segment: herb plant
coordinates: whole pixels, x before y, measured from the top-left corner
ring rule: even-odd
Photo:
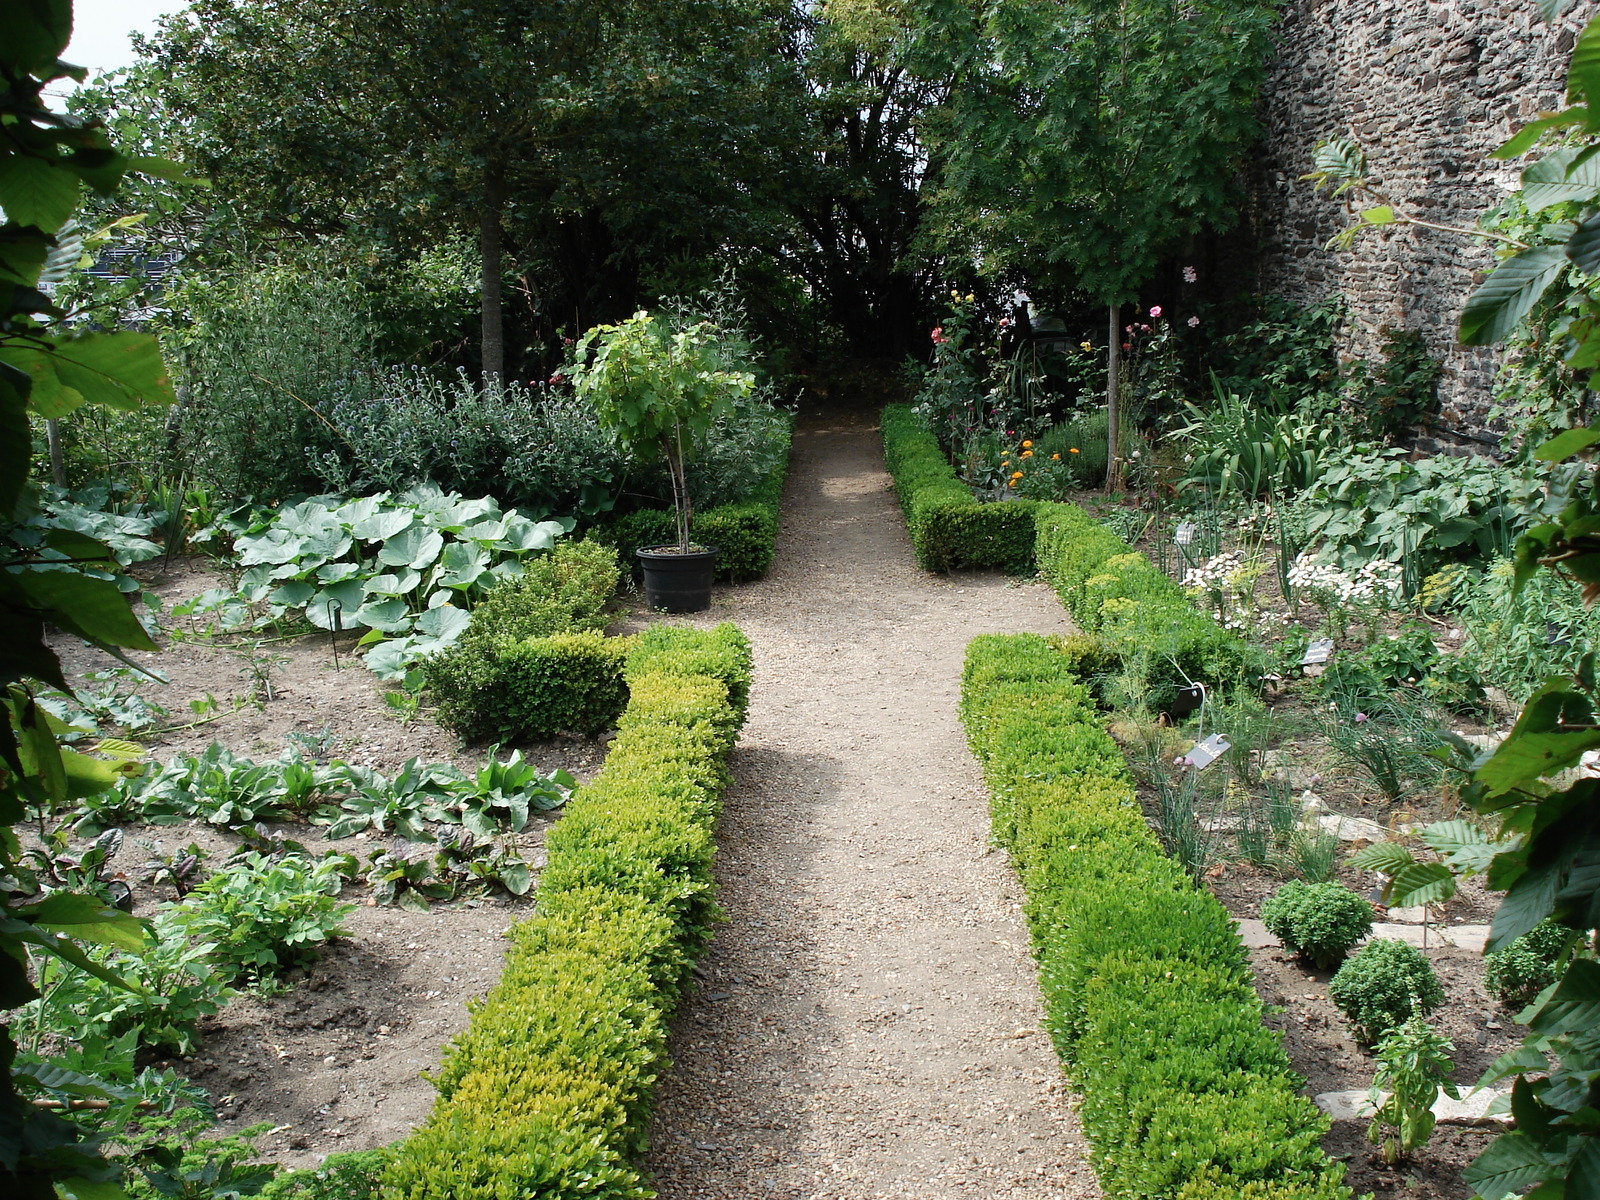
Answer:
[[[1342,960],[1355,945],[1370,934],[1373,916],[1372,906],[1365,898],[1336,882],[1307,883],[1291,880],[1282,886],[1261,905],[1261,918],[1266,927],[1291,950],[1321,970],[1326,970]]]
[[[1431,965],[1419,950],[1404,942],[1392,939],[1377,939],[1370,942],[1342,966],[1329,984],[1329,997],[1346,1016],[1361,1039],[1371,1046],[1413,1015],[1427,1016],[1443,1002],[1444,991]]]
[[[1415,1012],[1381,1039],[1375,1049],[1377,1068],[1368,1096],[1375,1109],[1367,1137],[1375,1145],[1380,1146],[1384,1162],[1392,1166],[1426,1143],[1436,1125],[1432,1107],[1441,1092],[1453,1099],[1460,1099],[1458,1089],[1450,1082],[1452,1042],[1429,1026],[1421,1013]]]

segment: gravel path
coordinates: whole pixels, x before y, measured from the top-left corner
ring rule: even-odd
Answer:
[[[1099,1195],[1042,1018],[1017,884],[1001,853],[988,849],[986,797],[959,728],[957,706],[964,647],[978,633],[1070,628],[1056,597],[1042,585],[991,575],[928,576],[917,569],[883,466],[876,427],[858,416],[803,416],[797,434],[777,563],[763,582],[719,590],[713,610],[682,621],[736,620],[754,641],[756,684],[719,835],[719,897],[727,912],[673,1035],[673,1066],[660,1085],[649,1165],[663,1199],[768,1197],[815,1200],[963,1197],[1015,1200]]]

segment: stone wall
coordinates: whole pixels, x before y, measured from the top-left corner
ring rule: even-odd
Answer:
[[[1494,258],[1484,245],[1459,235],[1407,226],[1364,234],[1351,251],[1325,250],[1325,242],[1349,221],[1342,205],[1303,182],[1317,144],[1333,136],[1352,136],[1366,150],[1374,179],[1399,208],[1427,220],[1471,226],[1514,186],[1520,168],[1488,157],[1530,115],[1561,104],[1568,57],[1577,33],[1598,5],[1587,0],[1555,26],[1543,23],[1530,0],[1287,0],[1265,90],[1266,145],[1255,165],[1250,222],[1261,252],[1256,289],[1308,303],[1338,291],[1350,306],[1347,353],[1374,360],[1384,326],[1418,329],[1443,366],[1441,426],[1469,439],[1491,435],[1485,417],[1499,352],[1458,346],[1453,335],[1461,306]]]

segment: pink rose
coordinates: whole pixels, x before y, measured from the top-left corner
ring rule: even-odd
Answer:
[[[1186,323],[1190,328],[1196,328],[1200,324],[1200,320],[1198,316],[1191,316]]]
[[[1150,307],[1149,314],[1152,319],[1159,318],[1162,314],[1162,307],[1158,305]]]

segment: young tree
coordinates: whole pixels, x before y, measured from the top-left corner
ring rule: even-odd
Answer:
[[[1109,338],[1107,396],[1110,448],[1107,487],[1119,484],[1121,306],[1135,297],[1163,257],[1202,228],[1225,229],[1235,220],[1238,167],[1258,130],[1254,107],[1276,8],[1260,0],[1001,0],[975,5],[962,0],[922,0],[927,62],[956,76],[949,99],[928,125],[929,141],[946,160],[945,180],[936,205],[943,242],[953,250],[964,248],[992,273],[1012,269],[1049,288],[1082,292],[1107,309]]]

